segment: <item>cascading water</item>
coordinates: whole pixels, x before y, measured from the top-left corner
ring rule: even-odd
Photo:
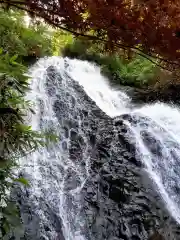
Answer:
[[[33,205],[34,211],[39,218],[39,228],[33,236],[29,229],[33,228],[24,215],[22,217],[26,224],[27,239],[73,240],[130,239],[148,239],[148,234],[144,226],[138,227],[138,233],[134,233],[134,225],[141,225],[135,217],[138,211],[144,214],[145,210],[139,208],[144,197],[134,186],[139,181],[127,174],[137,168],[129,162],[135,158],[142,163],[148,175],[153,180],[169,211],[176,221],[180,223],[179,199],[180,193],[180,173],[179,169],[180,155],[180,112],[178,108],[160,103],[149,105],[139,108],[132,108],[130,97],[120,90],[114,90],[109,86],[107,81],[101,74],[99,68],[85,61],[65,59],[56,57],[42,59],[28,72],[32,78],[31,90],[26,97],[34,102],[35,113],[31,118],[31,124],[34,130],[46,130],[55,132],[59,137],[59,142],[52,144],[46,149],[42,148],[39,152],[33,153],[28,159],[23,160],[22,167],[23,171],[28,174],[31,187],[28,191],[28,202]],[[135,146],[135,153],[127,153],[124,149],[119,152],[121,136],[127,137],[129,144]],[[122,193],[120,185],[126,175],[128,180],[122,187],[127,187],[126,193]],[[126,130],[120,131],[115,125],[119,120]],[[52,224],[52,212],[56,220]],[[130,220],[129,216],[134,210],[134,215]],[[139,205],[135,206],[136,198]],[[128,216],[126,221],[125,212]],[[120,159],[121,155],[125,158]],[[22,212],[26,210],[21,208]]]
[[[130,115],[134,115],[137,120],[136,124],[127,123],[128,127],[132,128],[136,138],[137,155],[139,155],[140,160],[145,164],[147,172],[150,175],[157,185],[167,205],[168,209],[175,219],[180,223],[180,212],[179,208],[180,204],[179,196],[180,192],[180,170],[179,166],[180,160],[180,126],[179,122],[180,116],[180,110],[172,106],[168,106],[167,104],[159,103],[151,105],[147,105],[139,109],[131,110],[130,112],[130,98],[123,92],[114,90],[109,87],[106,80],[101,76],[98,68],[86,62],[82,66],[82,62],[78,61],[73,61],[68,72],[70,73],[71,77],[82,85],[86,92],[96,103],[103,111],[111,117],[120,116],[124,113],[128,113]],[[150,136],[146,143],[143,140],[143,133],[148,132]],[[149,121],[143,118],[136,117],[136,115],[147,117]],[[149,149],[149,143],[154,149],[154,155],[151,149]],[[154,143],[151,143],[153,139]],[[98,80],[97,77],[97,72],[98,74]]]
[[[142,116],[142,118],[139,118],[136,123],[131,125],[130,128],[133,128],[134,132],[136,136],[137,144],[136,143],[137,151],[137,157],[139,157],[146,167],[147,172],[155,183],[157,188],[166,204],[168,210],[176,220],[180,224],[180,209],[179,211],[180,201],[179,197],[180,191],[180,171],[179,167],[180,159],[180,128],[178,119],[180,119],[180,110],[176,107],[161,103],[155,103],[157,104],[149,105],[145,106],[140,109],[133,110],[132,116]]]

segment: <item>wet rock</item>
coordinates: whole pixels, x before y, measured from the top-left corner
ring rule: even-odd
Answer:
[[[178,228],[175,222],[169,216],[152,185],[144,182],[148,175],[143,174],[143,167],[137,155],[136,143],[132,132],[125,123],[126,120],[133,126],[140,124],[143,118],[144,127],[147,127],[149,119],[130,114],[125,114],[114,119],[110,118],[97,107],[94,101],[91,100],[80,86],[68,76],[59,83],[60,77],[54,67],[47,68],[47,90],[53,88],[49,94],[49,98],[54,102],[54,111],[59,124],[56,130],[62,134],[61,141],[56,148],[48,147],[47,157],[47,161],[42,161],[42,156],[40,155],[34,167],[28,164],[28,172],[31,168],[31,175],[25,176],[35,188],[29,188],[17,186],[13,191],[12,196],[16,201],[20,209],[24,230],[24,237],[20,240],[39,240],[42,238],[50,240],[64,240],[62,228],[61,214],[67,213],[66,217],[68,228],[68,234],[71,233],[73,237],[80,232],[88,240],[152,240],[154,229],[166,233],[167,230],[163,222],[168,222],[169,230],[171,234],[172,238],[156,239],[157,240],[179,240]],[[153,140],[147,132],[143,136],[145,141],[150,143],[148,147],[155,153],[156,148],[153,149]],[[42,122],[42,128],[45,120],[49,130],[54,123],[47,120],[43,119],[43,107],[41,114]],[[68,67],[67,61],[66,59],[66,67]],[[57,90],[54,96],[54,90]],[[33,161],[29,161],[33,165]]]
[[[67,105],[63,102],[58,100],[56,101],[55,102],[53,107],[56,114],[58,118],[65,117],[69,116],[68,115],[67,109]]]
[[[64,126],[70,129],[74,128],[72,129],[78,129],[79,125],[78,121],[70,119],[65,118],[63,122]]]
[[[50,228],[49,227],[45,225],[44,227],[45,231],[50,231]]]
[[[157,232],[153,234],[148,240],[165,240],[165,238],[159,233]]]
[[[72,105],[74,107],[75,107],[76,101],[74,97],[71,97]]]
[[[88,111],[84,110],[82,110],[82,115],[83,113],[84,118],[88,117]]]
[[[53,86],[56,86],[56,82],[57,80],[59,84],[60,83],[62,82],[62,78],[60,73],[58,71],[57,73],[56,67],[52,66],[49,66],[46,71],[47,71],[47,81],[48,79],[47,84],[47,86],[48,88],[51,83]]]
[[[180,85],[178,84],[171,84],[171,80],[169,80],[168,84],[167,84],[162,87],[161,85],[154,87],[155,86],[151,86],[147,88],[139,89],[135,89],[135,88],[131,91],[130,96],[132,96],[132,99],[135,104],[153,103],[154,102],[160,101],[164,102],[169,103],[171,104],[172,102],[179,105],[180,101],[180,94],[179,96]]]
[[[93,145],[95,145],[96,141],[96,135],[92,134],[93,135],[90,135],[89,139],[90,137],[90,143]]]
[[[68,146],[67,148],[67,143],[68,142],[64,141],[63,140],[62,145],[63,150],[67,150]]]
[[[123,192],[120,188],[113,186],[111,186],[109,192],[109,197],[116,202],[119,203],[123,202],[124,203],[128,201],[129,197],[129,196],[124,193]]]
[[[75,189],[79,186],[80,186],[81,181],[80,180],[76,172],[71,169],[69,169],[68,172],[67,172],[65,177],[64,180],[66,184],[65,183],[64,191],[67,191]]]
[[[76,141],[78,137],[78,133],[74,130],[72,129],[70,132],[70,138],[72,141]]]
[[[66,127],[64,127],[64,134],[65,138],[69,138],[69,129]]]
[[[50,87],[48,87],[47,92],[49,96],[54,96],[56,93],[56,88],[52,86]]]
[[[156,156],[161,157],[163,157],[162,152],[163,147],[162,143],[153,136],[148,132],[144,132],[146,131],[142,132],[141,131],[141,136],[145,144],[146,146],[147,144],[149,151],[150,149],[150,152]]]
[[[22,235],[20,239],[23,240],[38,240],[42,238],[45,239],[54,239],[50,237],[53,232],[56,232],[56,236],[61,240],[65,240],[63,236],[62,229],[62,225],[60,217],[58,216],[54,210],[49,207],[45,202],[40,199],[34,199],[34,203],[32,198],[29,198],[30,193],[26,194],[29,190],[17,184],[14,188],[11,197],[16,199],[18,195],[20,200],[20,201],[17,202],[21,213],[21,217],[23,224],[21,231],[22,229]],[[46,221],[42,220],[38,214],[38,210],[37,210],[39,205],[40,205],[43,212],[46,217]],[[16,236],[14,239],[17,240]],[[44,234],[44,237],[41,235]]]

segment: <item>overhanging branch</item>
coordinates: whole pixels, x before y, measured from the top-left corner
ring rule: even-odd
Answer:
[[[41,8],[37,9],[35,11],[29,8],[25,2],[17,1],[0,0],[0,3],[8,4],[11,6],[20,10],[26,11],[28,13],[32,15],[34,15],[45,20],[45,22],[55,27],[68,32],[72,34],[77,37],[84,37],[88,39],[89,40],[93,40],[97,41],[102,42],[105,44],[109,43],[108,42],[108,40],[100,38],[100,37],[92,35],[82,33],[82,32],[75,31],[71,29],[67,28],[63,26],[58,23],[56,23],[48,17],[41,14]],[[155,61],[156,59],[161,61],[169,65],[173,66],[180,67],[180,64],[177,63],[161,57],[156,55],[156,56],[150,53],[146,53],[146,52],[134,46],[131,46],[114,42],[112,42],[112,45],[118,48],[127,50],[128,49],[132,50],[134,52],[140,56],[144,57],[145,58],[157,66],[165,70],[172,71],[166,67],[162,64],[160,64]]]

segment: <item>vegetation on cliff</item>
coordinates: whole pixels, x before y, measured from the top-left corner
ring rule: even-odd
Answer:
[[[102,46],[88,42],[84,38],[75,39],[67,43],[63,49],[61,49],[61,54],[65,57],[75,58],[83,60],[87,60],[95,63],[101,67],[101,72],[110,79],[110,83],[117,85],[125,85],[132,86],[140,88],[146,87],[152,83],[155,77],[157,67],[153,63],[146,59],[141,56],[137,55],[130,59],[127,58],[123,52],[121,52],[121,55],[113,54],[110,55],[103,51],[102,50]]]
[[[132,98],[136,101],[150,102],[159,100],[166,101],[173,101],[177,102],[180,98],[179,93],[180,87],[179,80],[179,76],[177,76],[177,71],[171,72],[163,69],[158,66],[147,59],[137,54],[129,59],[127,54],[123,50],[117,54],[110,54],[105,51],[104,50],[102,45],[88,41],[84,38],[75,38],[68,41],[69,37],[66,38],[64,49],[61,46],[58,53],[65,57],[76,58],[83,60],[87,60],[95,63],[101,67],[101,72],[109,78],[110,84],[117,86],[122,85],[136,87],[136,95]]]

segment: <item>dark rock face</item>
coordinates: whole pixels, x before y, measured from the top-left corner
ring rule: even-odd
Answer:
[[[62,224],[61,220],[57,214],[56,215],[56,210],[51,208],[46,200],[41,197],[37,197],[36,199],[31,199],[31,195],[32,193],[30,189],[21,187],[20,185],[16,185],[13,191],[12,197],[16,200],[19,207],[19,209],[21,213],[21,217],[23,225],[23,231],[20,235],[20,240],[21,239],[24,240],[42,240],[51,239],[51,236],[54,235],[54,239],[65,240],[63,234],[62,228]],[[43,209],[44,218],[43,221],[43,225],[39,213],[38,215],[39,209]],[[31,181],[31,176],[27,176],[27,174],[22,174],[20,175],[29,180],[29,184]],[[15,239],[19,239],[19,238],[15,238]]]
[[[87,210],[87,217],[90,211],[91,213],[91,217],[89,220],[89,227],[94,235],[94,239],[125,239],[129,240],[138,239],[149,239],[154,230],[162,230],[162,224],[166,225],[164,218],[169,215],[163,210],[160,201],[155,193],[152,194],[152,185],[150,191],[143,183],[143,179],[141,169],[141,165],[135,158],[135,153],[132,145],[127,142],[123,135],[125,128],[121,123],[115,122],[115,128],[106,125],[99,133],[99,136],[104,136],[96,145],[96,154],[95,161],[92,160],[92,175],[84,189],[85,199],[85,203]],[[179,239],[178,235],[174,233],[173,237],[164,239]]]
[[[168,103],[172,103],[172,102],[179,105],[180,103],[180,93],[179,95],[180,90],[180,86],[178,83],[177,85],[168,83],[167,86],[160,87],[158,88],[154,86],[152,87],[147,87],[143,89],[132,88],[131,91],[129,90],[130,96],[131,96],[134,103],[141,103],[139,104],[150,103],[160,101]]]
[[[180,239],[180,231],[176,225],[164,209],[160,198],[153,189],[152,185],[147,177],[144,173],[142,164],[135,156],[135,148],[133,137],[130,142],[126,134],[130,130],[124,125],[123,120],[125,119],[136,124],[136,119],[128,115],[124,115],[117,119],[112,120],[98,108],[77,83],[66,77],[66,88],[63,84],[63,78],[54,67],[47,68],[47,93],[50,99],[56,97],[53,106],[53,110],[61,127],[60,142],[56,149],[48,149],[48,155],[49,161],[43,162],[40,158],[38,161],[39,173],[38,180],[33,181],[33,173],[31,177],[23,173],[30,182],[32,187],[30,188],[15,186],[12,196],[17,202],[20,209],[24,230],[21,240],[38,240],[42,239],[57,240],[70,240],[74,237],[66,234],[65,224],[70,224],[69,230],[75,235],[77,231],[81,233],[82,239],[93,240],[150,240],[155,232],[164,237],[161,239],[172,240],[176,240]],[[54,155],[60,155],[60,151],[64,153],[59,161],[55,161],[50,165]],[[45,123],[42,112],[40,121],[42,127]],[[63,196],[63,205],[60,199],[59,190]],[[62,188],[58,188],[64,180],[65,183]],[[65,208],[66,216],[61,215]],[[145,142],[149,136],[144,136]],[[54,124],[49,124],[50,128]],[[40,192],[36,193],[38,188]]]

